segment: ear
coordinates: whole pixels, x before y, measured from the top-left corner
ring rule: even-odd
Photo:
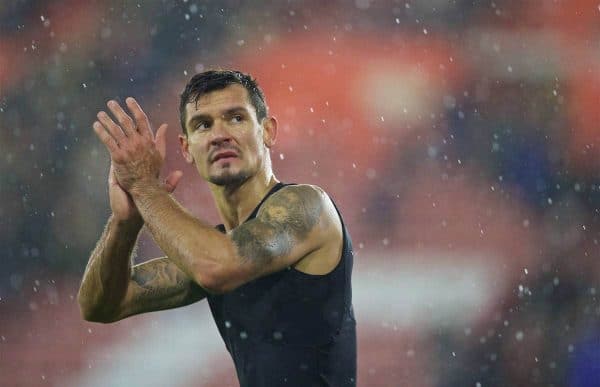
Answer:
[[[267,148],[271,148],[275,144],[277,135],[278,123],[275,117],[266,117],[263,121],[263,142]]]
[[[179,134],[178,138],[179,138],[180,145],[182,154],[187,163],[191,164],[195,161],[194,160],[193,156],[190,154],[189,149],[189,144],[187,136],[182,134]]]

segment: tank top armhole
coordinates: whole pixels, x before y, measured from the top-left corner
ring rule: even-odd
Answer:
[[[332,270],[327,273],[323,274],[314,274],[306,273],[297,269],[293,266],[294,265],[290,266],[290,270],[306,278],[313,278],[315,279],[324,278],[331,275],[340,270],[340,267],[345,266],[345,258],[347,254],[352,254],[352,250],[350,241],[348,240],[348,236],[344,221],[338,208],[333,199],[327,194],[335,209],[341,226],[342,232],[342,247],[339,259],[336,265]]]

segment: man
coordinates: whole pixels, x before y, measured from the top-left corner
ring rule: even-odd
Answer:
[[[159,172],[165,156],[165,123],[153,135],[148,118],[133,98],[127,98],[126,103],[131,116],[114,100],[107,104],[114,117],[100,111],[92,128],[110,152],[109,192],[112,214],[86,268],[78,296],[83,317],[88,321],[111,322],[136,314],[183,306],[207,298],[215,321],[235,364],[240,386],[354,386],[356,374],[356,338],[351,296],[352,245],[337,209],[325,193],[314,185],[281,184],[272,173],[270,151],[277,136],[277,121],[268,115],[262,91],[250,76],[236,71],[209,71],[194,75],[181,95],[180,114],[184,134],[179,136],[182,153],[187,162],[193,164],[209,186],[223,224],[215,228],[191,215],[170,196],[181,176],[179,170],[169,174],[164,185],[159,184]],[[131,255],[139,233],[144,224],[166,256],[131,266]]]

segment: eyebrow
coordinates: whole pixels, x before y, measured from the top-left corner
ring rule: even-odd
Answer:
[[[192,116],[188,122],[188,125],[191,126],[197,122],[208,121],[212,120],[212,117],[210,115],[201,113],[196,115]],[[243,113],[249,114],[248,109],[242,106],[235,106],[230,108],[229,108],[222,112],[221,115],[229,115],[240,112],[245,112]]]
[[[249,113],[247,109],[245,107],[241,106],[235,106],[224,111],[223,114],[224,115],[231,115],[231,114],[240,112]]]

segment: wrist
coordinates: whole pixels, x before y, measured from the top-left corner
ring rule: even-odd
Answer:
[[[114,224],[117,228],[122,229],[126,231],[137,232],[143,227],[144,221],[139,213],[129,218],[123,219],[118,218],[115,214],[112,214],[111,217]]]
[[[134,200],[139,199],[144,196],[151,194],[158,191],[161,191],[161,187],[158,179],[143,179],[145,180],[140,180],[133,184],[129,190],[129,193]]]

